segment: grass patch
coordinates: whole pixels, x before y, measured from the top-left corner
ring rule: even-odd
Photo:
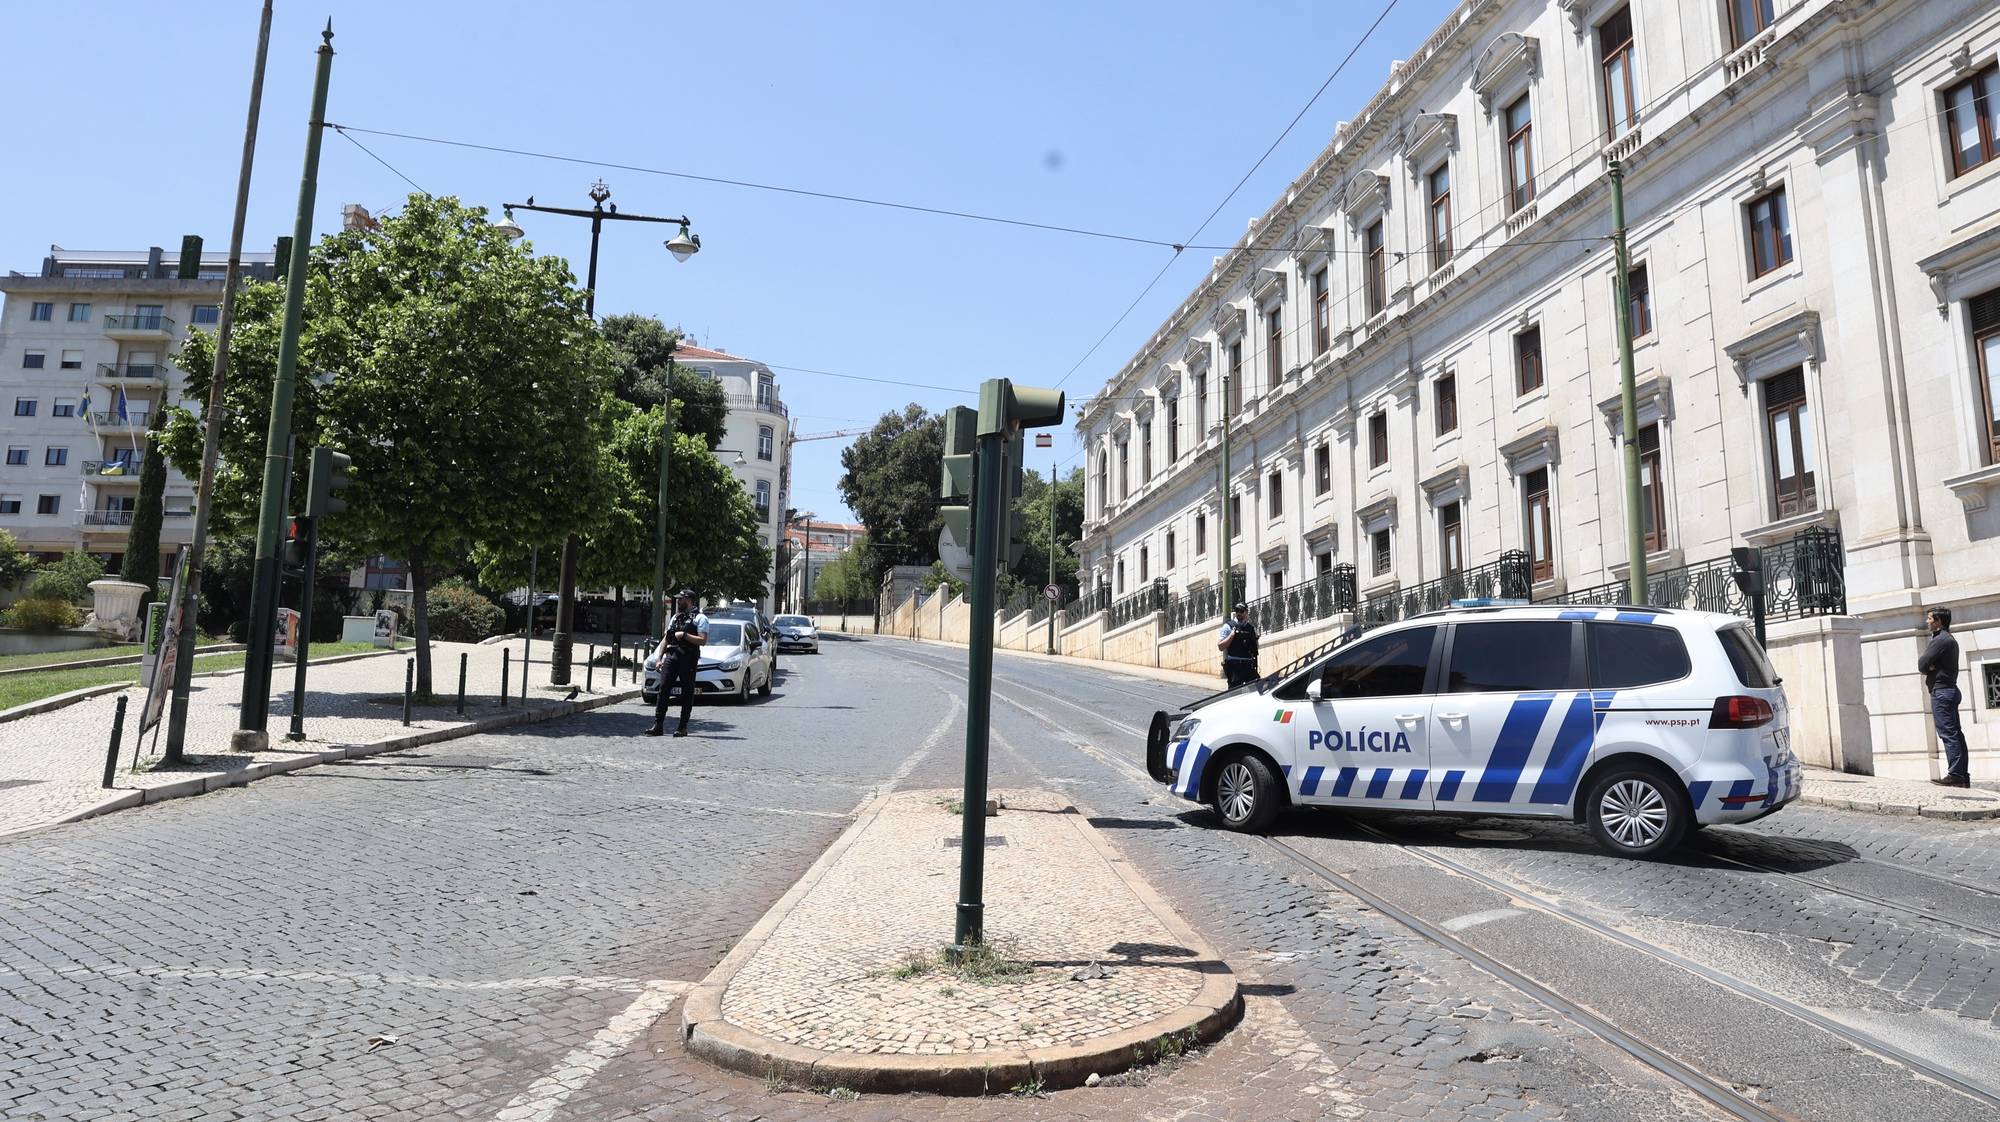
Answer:
[[[19,674],[0,677],[0,709],[10,708],[86,687],[118,683],[139,685],[139,664],[123,665]],[[242,651],[196,657],[193,668],[197,674],[243,668],[246,656]],[[313,645],[311,656],[314,660],[375,649],[371,643],[327,643]]]
[[[1037,1098],[1046,1097],[1046,1092],[1043,1079],[1038,1075],[1025,1082],[1017,1084],[1011,1089],[1010,1094],[1017,1097]]]
[[[827,1092],[827,1096],[830,1100],[838,1102],[851,1102],[858,1101],[861,1097],[859,1092],[845,1086],[837,1086],[832,1088]]]
[[[929,956],[917,954],[912,954],[892,972],[891,976],[897,980],[908,980],[929,974],[938,967],[940,959],[935,955]]]
[[[944,809],[947,814],[954,816],[960,816],[963,812],[963,803],[960,799],[946,798],[941,798],[936,801],[940,807]]]
[[[0,670],[106,658],[138,655],[143,652],[138,644],[123,644],[105,647],[55,652],[45,652],[0,656]]]
[[[1021,977],[1032,972],[1032,966],[1011,956],[1005,949],[996,949],[992,943],[981,942],[970,944],[955,968],[960,977],[979,984],[994,984]]]
[[[1165,1063],[1178,1060],[1200,1047],[1200,1042],[1192,1030],[1183,1030],[1178,1032],[1165,1034],[1154,1041],[1151,1047],[1153,1063]]]

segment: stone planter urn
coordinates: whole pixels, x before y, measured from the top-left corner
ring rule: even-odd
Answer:
[[[101,579],[90,583],[89,587],[94,595],[93,625],[97,631],[111,636],[121,642],[136,642],[142,637],[144,624],[139,610],[141,599],[148,590],[144,584],[113,579]]]

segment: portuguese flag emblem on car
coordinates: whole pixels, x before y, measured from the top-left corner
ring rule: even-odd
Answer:
[[[1275,711],[1273,719],[1275,723],[1286,724],[1291,722],[1293,711],[1289,709],[1282,708]]]

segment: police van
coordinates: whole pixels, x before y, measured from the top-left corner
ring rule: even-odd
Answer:
[[[1645,858],[1673,850],[1689,831],[1715,822],[1751,822],[1790,803],[1800,793],[1800,766],[1793,752],[1782,684],[1744,620],[1734,616],[1677,610],[1522,606],[1460,608],[1420,615],[1330,644],[1261,680],[1196,702],[1179,713],[1156,712],[1147,742],[1148,771],[1178,796],[1211,806],[1228,829],[1259,831],[1287,806],[1322,806],[1567,819],[1587,825],[1601,846],[1617,854]]]

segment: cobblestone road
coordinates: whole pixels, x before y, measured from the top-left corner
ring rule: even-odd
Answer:
[[[699,709],[695,738],[659,741],[634,736],[649,719],[633,704],[534,728],[341,765],[0,841],[0,1118],[45,1120],[154,1118],[773,1119],[1063,1118],[1264,1119],[1343,1117],[1671,1119],[1715,1117],[1709,1108],[1576,1027],[1288,865],[1255,840],[1224,833],[1129,774],[1136,747],[1077,712],[1059,730],[1008,703],[996,703],[994,783],[1065,790],[1246,978],[1246,1022],[1215,1049],[1130,1078],[1052,1096],[959,1100],[871,1095],[857,1100],[722,1074],[681,1054],[673,1032],[677,987],[702,976],[843,828],[856,806],[887,785],[951,786],[961,763],[955,731],[918,750],[951,717],[952,656],[886,641],[827,640],[824,656],[789,658],[776,695],[752,706]],[[1033,679],[1001,660],[1019,696],[1060,696],[1123,721],[1139,719],[1174,688],[1096,672]],[[1906,846],[1955,851],[1911,822]]]

